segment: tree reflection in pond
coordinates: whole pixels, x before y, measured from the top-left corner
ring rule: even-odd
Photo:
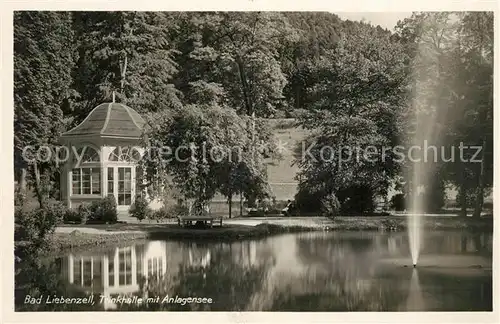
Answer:
[[[61,259],[54,261],[28,257],[16,265],[15,282],[15,311],[75,311],[98,310],[102,307],[96,302],[94,305],[84,304],[67,304],[45,303],[47,296],[66,297],[78,297],[85,298],[91,295],[85,291],[69,284],[61,275]],[[37,299],[42,297],[42,302],[38,304],[25,303],[25,299],[28,295]],[[93,294],[96,301],[100,300],[98,294]]]
[[[242,253],[251,250],[254,242],[247,241],[233,244],[218,244],[216,248],[210,249],[202,245],[190,245],[186,252],[188,262],[182,263],[175,275],[171,276],[168,271],[160,280],[150,281],[147,285],[143,285],[137,295],[143,297],[152,297],[160,296],[160,303],[155,302],[141,305],[123,305],[118,309],[125,310],[145,310],[149,311],[158,310],[192,310],[205,311],[212,310],[219,311],[224,310],[243,311],[248,309],[249,302],[254,293],[261,289],[265,278],[265,274],[274,262],[271,254],[261,254],[258,263],[255,255]],[[213,303],[193,303],[184,305],[173,303],[161,303],[164,296],[184,298],[188,297],[203,298],[211,298]]]
[[[123,304],[112,301],[99,305],[100,309],[130,311],[142,310],[151,311],[171,310],[260,311],[338,311],[487,310],[492,308],[491,234],[483,233],[479,235],[464,232],[426,233],[418,269],[409,268],[408,239],[404,233],[330,233],[317,232],[281,235],[259,240],[228,243],[204,242],[151,241],[126,247],[118,247],[103,251],[90,251],[69,254],[53,263],[51,269],[38,266],[27,267],[16,276],[16,309],[42,310],[43,307],[22,304],[23,293],[42,294],[63,292],[70,297],[80,294],[98,294],[110,297],[123,297],[136,296],[160,301],[138,304]],[[161,303],[165,296],[184,298],[191,297],[212,299],[212,303],[191,303],[187,304]],[[64,310],[57,305],[51,309]]]

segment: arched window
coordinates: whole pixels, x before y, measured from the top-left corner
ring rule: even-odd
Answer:
[[[99,152],[95,149],[89,146],[85,146],[76,150],[76,154],[74,155],[74,159],[75,161],[79,161],[81,163],[90,163],[99,162],[100,160],[100,156]]]
[[[84,153],[82,157],[82,162],[85,163],[94,162],[98,162],[100,161],[100,157],[99,154],[94,148],[86,146],[85,149]]]
[[[110,153],[109,157],[109,161],[130,162],[138,162],[141,158],[140,154],[137,149],[136,149],[132,147],[117,147]]]

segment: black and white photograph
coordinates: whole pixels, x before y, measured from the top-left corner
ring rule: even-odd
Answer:
[[[12,174],[13,183],[4,184],[12,194],[13,215],[4,211],[3,219],[13,218],[7,237],[13,240],[13,313],[64,312],[239,312],[325,313],[396,312],[412,322],[420,320],[415,312],[440,313],[453,312],[494,313],[493,259],[494,85],[494,10],[378,12],[306,11],[230,11],[222,9],[217,11],[107,10],[12,10],[12,44],[12,64],[11,85],[12,118],[1,123],[14,125],[5,173]],[[335,321],[334,315],[326,315],[324,321]]]

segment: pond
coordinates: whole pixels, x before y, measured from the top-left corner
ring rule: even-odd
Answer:
[[[46,292],[40,304],[30,304],[23,295],[16,298],[16,310],[120,310],[125,311],[188,310],[249,311],[482,311],[492,309],[492,233],[434,232],[424,234],[424,246],[417,267],[412,267],[406,233],[351,232],[310,232],[269,237],[265,239],[228,243],[210,242],[148,241],[124,246],[71,253],[49,261],[58,291],[51,291],[44,282],[38,291]],[[91,299],[76,306],[75,299],[64,304],[46,303],[62,298],[93,295]]]

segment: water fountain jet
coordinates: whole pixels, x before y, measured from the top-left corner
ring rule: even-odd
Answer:
[[[416,267],[420,252],[422,240],[422,216],[427,210],[426,206],[431,202],[425,200],[430,196],[424,193],[431,188],[435,180],[434,176],[438,159],[438,146],[443,143],[442,130],[440,126],[446,118],[446,111],[442,109],[440,101],[436,99],[447,85],[438,82],[442,80],[439,67],[427,69],[421,67],[430,67],[437,63],[438,53],[428,47],[432,45],[422,39],[418,46],[418,54],[415,59],[417,63],[413,72],[414,79],[413,88],[413,96],[411,108],[415,115],[411,121],[413,125],[409,134],[414,148],[419,148],[417,157],[408,151],[409,158],[413,163],[409,165],[408,176],[411,180],[411,198],[408,219],[408,231],[410,250],[413,266]],[[429,148],[435,148],[431,149],[429,155]]]

